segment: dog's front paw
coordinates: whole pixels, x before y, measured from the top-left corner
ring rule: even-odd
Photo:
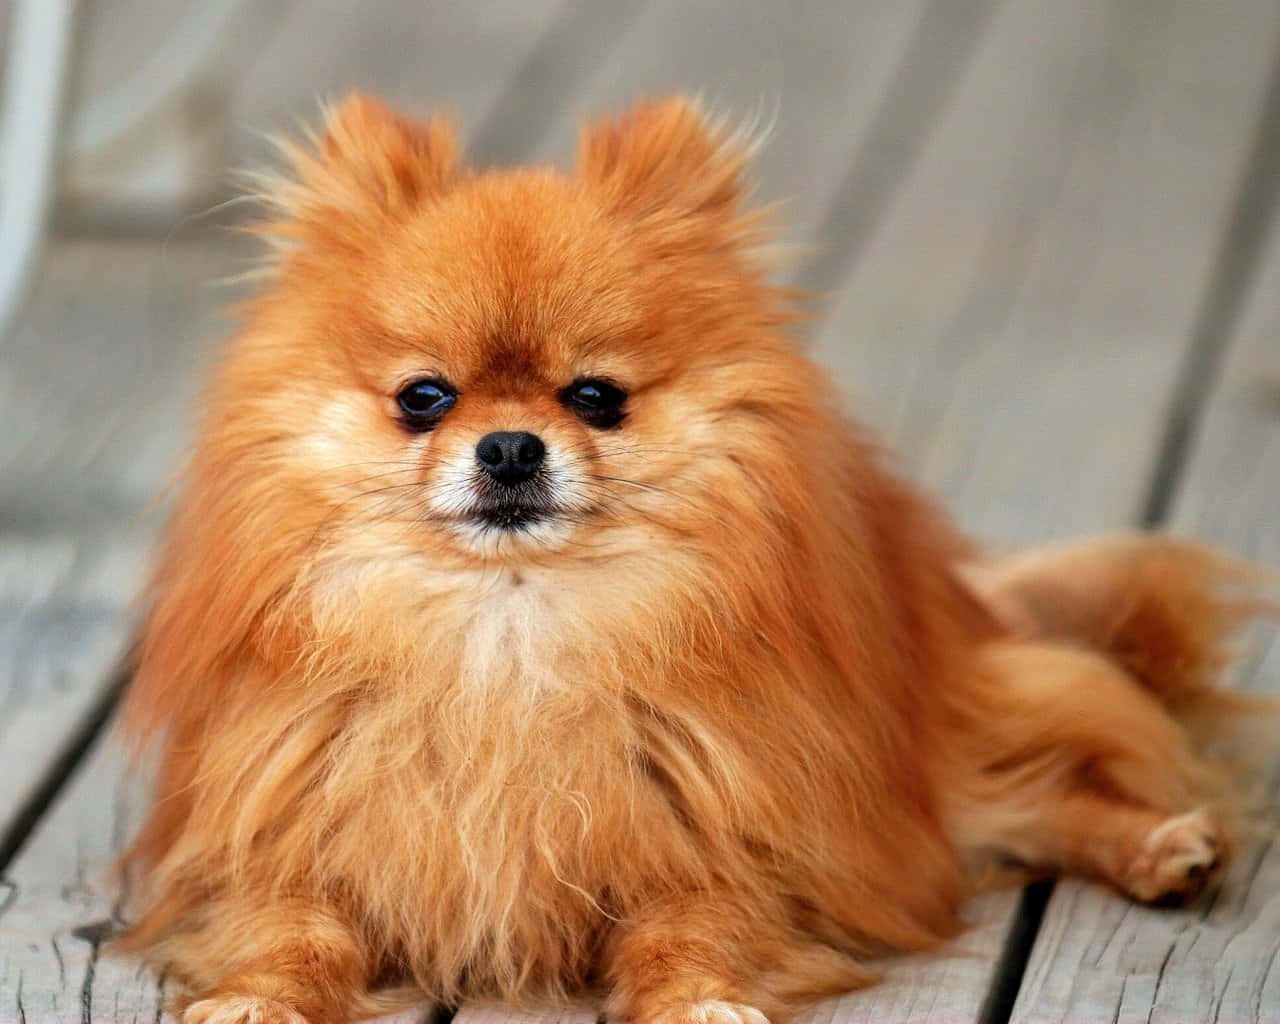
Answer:
[[[231,994],[200,999],[188,1005],[182,1015],[182,1024],[309,1024],[306,1018],[286,1003],[265,997]]]
[[[768,1018],[759,1010],[748,1005],[718,1000],[704,1000],[674,1006],[651,1017],[643,1024],[770,1024]]]
[[[1200,809],[1168,819],[1152,829],[1145,839],[1124,880],[1125,888],[1138,900],[1164,905],[1180,905],[1196,898],[1219,872],[1225,860],[1226,840],[1222,827],[1207,811]]]

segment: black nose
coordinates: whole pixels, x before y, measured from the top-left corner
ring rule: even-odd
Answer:
[[[511,486],[530,479],[542,464],[545,454],[545,445],[536,435],[526,432],[493,432],[483,437],[476,445],[476,458],[483,470],[502,485]]]

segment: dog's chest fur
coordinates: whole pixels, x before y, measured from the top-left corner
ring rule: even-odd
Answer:
[[[608,641],[619,608],[592,602],[554,576],[505,572],[474,585],[472,602],[449,601],[453,618],[433,626],[433,636],[417,663],[421,676],[400,679],[393,698],[375,697],[354,715],[329,761],[331,778],[341,786],[341,818],[332,830],[349,836],[377,835],[381,853],[371,873],[368,855],[352,844],[348,870],[363,874],[358,887],[381,919],[399,919],[411,961],[431,964],[446,985],[463,976],[484,991],[477,964],[496,965],[488,983],[503,988],[507,973],[527,971],[548,979],[570,977],[591,960],[591,946],[618,912],[617,893],[638,895],[685,871],[679,862],[690,858],[689,835],[665,793],[648,772],[643,739],[626,700],[627,658]],[[371,748],[383,752],[385,769],[357,798],[342,782],[361,772]]]

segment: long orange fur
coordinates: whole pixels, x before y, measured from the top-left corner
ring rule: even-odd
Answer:
[[[293,176],[271,186],[278,214],[260,230],[281,249],[269,282],[218,365],[180,499],[156,571],[126,725],[160,760],[155,805],[127,860],[143,884],[140,912],[125,941],[184,982],[185,1021],[346,1021],[413,1000],[548,1003],[599,995],[614,1015],[664,1024],[783,1022],[811,1000],[870,982],[869,960],[887,949],[929,949],[956,933],[959,904],[999,864],[1090,873],[1147,900],[1192,894],[1230,850],[1222,783],[1180,716],[1189,705],[1211,700],[1223,640],[1238,616],[1221,596],[1234,577],[1228,561],[1171,538],[1125,538],[986,563],[924,497],[885,470],[874,448],[843,418],[828,380],[787,335],[788,302],[754,260],[762,222],[741,200],[745,151],[679,99],[649,104],[584,130],[576,169],[473,172],[461,165],[449,124],[413,121],[356,96],[335,111],[314,150],[292,148]],[[559,532],[466,543],[431,508],[446,475],[491,430],[534,430],[569,468],[575,499]],[[434,432],[408,435],[394,417],[396,389],[424,371],[449,377],[460,398]],[[626,385],[627,419],[612,431],[581,424],[555,397],[573,379],[602,375]]]

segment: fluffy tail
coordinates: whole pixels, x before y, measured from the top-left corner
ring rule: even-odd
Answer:
[[[1221,689],[1217,682],[1232,653],[1232,642],[1242,625],[1254,616],[1276,616],[1280,606],[1259,596],[1265,583],[1276,579],[1275,574],[1237,560],[1201,544],[1160,534],[1134,534],[1104,537],[1000,557],[965,570],[966,577],[1009,629],[1021,637],[1088,648],[1107,655],[1147,688],[1180,720],[1196,719],[1219,712],[1276,708],[1274,703]]]

